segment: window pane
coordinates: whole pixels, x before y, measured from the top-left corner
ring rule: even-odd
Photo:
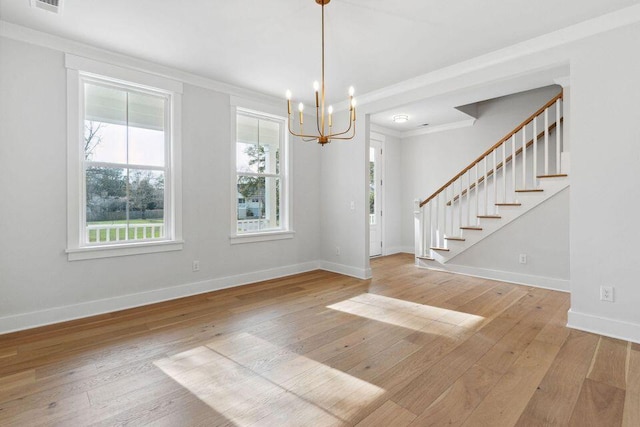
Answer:
[[[111,168],[91,167],[86,170],[86,241],[90,243],[124,240],[127,214],[127,202],[126,169],[120,168]]]
[[[165,99],[161,97],[133,92],[129,92],[128,99],[128,112],[129,138],[128,142],[129,152],[129,156],[128,163],[133,164],[155,166],[164,166],[165,162],[164,158],[165,152],[165,128],[164,124],[165,112]]]
[[[255,173],[264,172],[264,167],[260,168],[260,164],[264,165],[264,155],[260,153],[260,147],[256,144],[238,142],[237,145],[236,155],[237,171],[240,172],[248,172]]]
[[[144,239],[161,238],[165,237],[164,216],[164,172],[159,171],[137,170],[129,170],[129,228],[127,236],[128,240],[137,240]]]
[[[259,139],[262,167],[265,173],[274,174],[279,173],[279,158],[280,136],[280,124],[275,122],[264,120],[259,120]]]
[[[239,233],[248,232],[253,232],[276,229],[280,229],[280,210],[281,206],[280,197],[281,190],[280,185],[280,179],[271,177],[261,177],[239,176],[237,187],[237,220]]]
[[[89,167],[86,172],[86,242],[91,243],[99,243],[160,238],[165,237],[164,216],[164,173],[156,171],[130,170],[127,180],[127,168],[117,168]]]
[[[85,82],[84,143],[85,160],[119,163],[126,163],[126,148],[127,135],[126,130],[126,103],[126,92],[118,89],[103,87]]]
[[[280,124],[276,122],[238,114],[237,119],[237,144],[236,163],[238,172],[266,173],[273,174],[279,173],[280,143],[281,134]]]

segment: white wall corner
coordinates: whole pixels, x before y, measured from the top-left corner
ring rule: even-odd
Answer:
[[[571,309],[568,312],[568,321],[567,326],[571,328],[606,336],[618,339],[640,343],[640,324],[622,321],[620,320],[596,316],[575,311]]]
[[[319,266],[320,269],[352,277],[363,280],[372,279],[372,272],[371,268],[360,268],[332,262],[326,261],[320,261]]]
[[[564,77],[560,77],[553,79],[554,83],[563,87],[564,88],[568,88],[570,85],[570,76],[562,76]]]
[[[561,155],[561,173],[565,174],[569,174],[570,172],[570,152],[562,152]]]
[[[385,248],[384,252],[384,256],[397,254],[402,253],[414,254],[415,250],[415,248],[411,246],[397,246],[393,247]]]

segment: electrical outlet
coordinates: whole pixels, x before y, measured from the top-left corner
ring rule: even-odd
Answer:
[[[611,286],[601,286],[600,289],[600,299],[601,301],[614,302],[614,288]]]
[[[520,254],[519,257],[519,263],[522,264],[527,264],[527,255],[525,254]]]
[[[200,271],[200,261],[198,260],[194,260],[192,263],[192,270],[193,272],[197,272]]]
[[[341,250],[339,246],[336,246],[335,250],[335,254],[338,255],[342,254],[341,253]]]

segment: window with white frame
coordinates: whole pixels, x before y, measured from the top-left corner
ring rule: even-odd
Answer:
[[[235,144],[236,176],[235,231],[238,236],[265,233],[270,233],[289,230],[288,193],[286,146],[285,122],[283,118],[247,110],[236,109],[236,140]]]
[[[176,153],[174,93],[168,90],[72,69],[70,74],[77,82],[77,90],[70,91],[70,104],[74,98],[78,100],[77,105],[70,105],[69,112],[78,116],[70,120],[70,130],[77,130],[70,138],[70,161],[75,159],[75,165],[70,163],[70,188],[80,188],[79,194],[70,194],[70,207],[77,206],[77,212],[70,212],[70,225],[76,221],[77,236],[70,235],[68,253],[72,254],[84,251],[96,253],[102,249],[108,250],[98,257],[150,252],[157,252],[163,249],[144,250],[145,246],[159,245],[176,242],[180,232],[176,227],[176,198],[174,180],[174,162],[172,156]],[[113,249],[137,247],[135,251],[113,253]],[[182,249],[168,246],[163,250]],[[77,205],[72,199],[77,197]],[[72,259],[85,259],[76,256]]]

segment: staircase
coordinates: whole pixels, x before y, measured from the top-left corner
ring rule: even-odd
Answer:
[[[562,133],[563,121],[562,108],[563,96],[561,92],[528,118],[426,199],[416,200],[415,219],[415,243],[416,265],[421,267],[445,269],[447,262],[569,186],[569,179],[562,165],[563,152]]]

